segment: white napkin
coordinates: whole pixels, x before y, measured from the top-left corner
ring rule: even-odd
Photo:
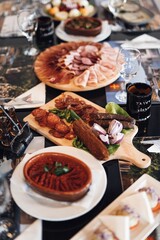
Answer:
[[[140,49],[155,49],[160,48],[160,40],[147,34],[142,34],[142,35],[137,37],[130,41],[125,41],[122,45],[122,46],[129,47],[134,47]]]
[[[41,220],[37,219],[39,220],[35,220],[34,223],[27,227],[24,232],[23,232],[15,239],[18,240],[30,240],[32,239],[37,240],[41,240],[42,238],[42,225]]]
[[[158,140],[145,140],[140,142],[143,144],[154,144],[148,148],[147,151],[153,153],[160,153],[160,139],[156,139]]]
[[[16,15],[12,15],[10,16],[6,16],[4,20],[0,34],[0,37],[5,37],[22,36],[22,34],[19,28],[17,21],[17,17]]]
[[[31,101],[32,99],[33,103],[31,103],[18,104],[18,101],[16,106],[16,102],[14,102],[14,100],[9,102],[10,105],[12,103],[15,108],[18,109],[19,109],[36,108],[41,106],[45,104],[46,96],[46,91],[45,84],[43,83],[41,83],[32,88],[27,91],[16,98],[16,99],[24,97],[29,95],[30,93],[31,95]]]
[[[160,153],[160,140],[159,142],[157,141],[156,143],[147,149],[148,152],[155,153]]]
[[[42,136],[36,136],[38,137],[34,137],[28,146],[25,151],[25,154],[30,153],[30,154],[34,152],[44,148],[45,144],[45,138]]]

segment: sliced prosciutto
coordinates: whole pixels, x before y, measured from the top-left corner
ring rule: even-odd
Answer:
[[[89,74],[90,76],[90,72],[91,71],[87,70],[84,72],[79,76],[74,79],[74,84],[77,86],[86,87],[88,82]]]
[[[113,78],[117,76],[116,63],[117,49],[112,48],[108,43],[81,42],[69,42],[67,43],[62,43],[47,49],[38,56],[35,62],[34,68],[35,72],[39,78],[41,80],[47,84],[47,82],[53,84],[72,84],[79,87],[94,86],[98,86],[98,84],[104,83]]]
[[[103,74],[100,68],[100,65],[99,64],[95,64],[93,67],[95,72],[97,76],[98,82],[101,83],[107,80],[108,78],[104,75],[106,74]]]

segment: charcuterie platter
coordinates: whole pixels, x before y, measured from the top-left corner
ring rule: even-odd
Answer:
[[[113,48],[107,43],[100,44],[102,43],[80,41],[82,42],[73,42],[63,43],[49,48],[44,51],[39,55],[35,61],[34,66],[34,70],[39,80],[43,82],[47,85],[51,87],[65,91],[72,91],[76,92],[83,91],[89,91],[101,88],[106,86],[114,82],[120,76],[116,69],[116,58],[118,50],[117,48]]]
[[[128,131],[124,136],[123,140],[120,142],[120,146],[119,147],[113,154],[109,154],[107,158],[103,159],[101,159],[97,157],[97,159],[104,161],[116,159],[120,159],[128,161],[132,164],[133,164],[141,168],[147,168],[151,163],[151,159],[145,154],[137,150],[133,145],[132,141],[134,137],[138,131],[138,127],[135,125],[133,125],[133,128]],[[63,137],[60,135],[58,135],[47,126],[42,121],[40,122],[41,126],[39,124],[35,119],[36,119],[38,115],[37,116],[39,110],[36,110],[36,117],[33,113],[33,112],[24,118],[24,121],[29,123],[30,127],[40,134],[44,136],[57,145],[66,146],[73,146],[73,138],[71,139]],[[74,101],[78,99],[81,102],[87,104],[88,109],[92,108],[99,113],[104,113],[106,112],[105,108],[103,108],[74,93],[70,92],[64,92],[62,94],[41,107],[43,113],[43,109],[47,112],[52,109],[54,109],[57,105],[56,106],[57,100],[64,98],[62,99],[64,99],[68,97],[74,99]],[[72,124],[67,124],[70,125]]]

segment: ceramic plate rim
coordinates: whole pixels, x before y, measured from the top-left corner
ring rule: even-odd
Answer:
[[[88,212],[99,203],[103,196],[105,192],[107,185],[107,177],[104,169],[102,165],[99,160],[95,159],[92,155],[88,153],[83,150],[77,149],[73,147],[63,146],[54,146],[52,147],[48,147],[37,151],[32,154],[30,154],[23,160],[19,164],[14,171],[11,178],[11,191],[13,198],[16,203],[23,211],[32,216],[43,220],[52,221],[60,221],[73,219],[83,215]],[[51,206],[43,205],[31,196],[26,193],[28,192],[23,191],[23,187],[28,185],[25,182],[23,174],[23,167],[26,161],[28,161],[31,157],[36,155],[40,153],[48,152],[49,151],[58,152],[67,154],[72,156],[73,155],[83,161],[91,168],[91,172],[96,171],[101,171],[101,180],[104,184],[101,184],[101,189],[98,181],[98,187],[94,193],[94,201],[91,202],[90,207],[86,208],[79,206],[70,205],[64,206],[59,208]],[[14,183],[17,176],[19,179],[19,187]],[[82,159],[87,156],[87,160]],[[22,187],[22,191],[18,189]],[[54,213],[58,215],[54,217]],[[46,211],[52,209],[51,211]],[[96,182],[95,180],[95,184],[97,184]],[[53,200],[48,199],[51,201]]]

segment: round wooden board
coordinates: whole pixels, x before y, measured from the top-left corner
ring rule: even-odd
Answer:
[[[54,67],[54,55],[58,54],[58,52],[64,49],[68,49],[71,51],[77,49],[79,46],[84,45],[82,46],[89,44],[96,46],[99,48],[103,45],[101,43],[87,42],[70,42],[66,43],[62,43],[58,45],[51,47],[47,49],[41,53],[40,54],[35,61],[34,66],[34,70],[36,74],[40,81],[44,82],[47,85],[53,88],[65,91],[81,92],[86,91],[90,91],[105,87],[106,86],[112,83],[118,79],[119,75],[119,73],[115,72],[110,78],[106,79],[100,83],[99,83],[95,85],[83,87],[77,86],[74,83],[74,78],[71,78],[69,82],[67,83],[58,83],[60,82],[55,83],[51,82],[51,78],[54,78],[55,74]]]

